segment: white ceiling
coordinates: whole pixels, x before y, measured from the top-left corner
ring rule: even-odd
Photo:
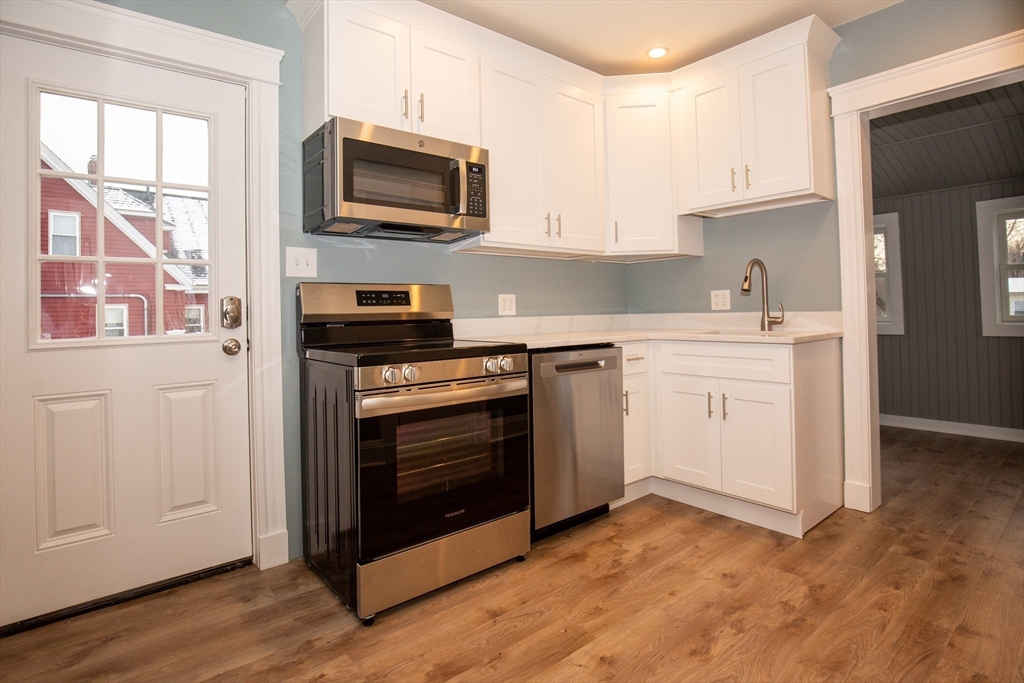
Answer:
[[[666,72],[696,61],[813,14],[832,28],[895,4],[901,0],[421,0],[427,4],[602,74],[611,75]],[[646,58],[646,50],[657,45],[670,49],[667,57],[657,60]]]

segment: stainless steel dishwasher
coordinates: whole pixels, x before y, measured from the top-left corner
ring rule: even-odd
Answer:
[[[608,503],[624,496],[622,356],[621,348],[603,345],[563,349],[546,349],[531,353],[532,481],[532,504],[534,538],[539,538],[607,511]]]

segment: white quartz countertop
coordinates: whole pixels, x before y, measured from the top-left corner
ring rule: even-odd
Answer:
[[[533,334],[470,335],[461,337],[483,341],[500,341],[526,343],[529,349],[611,342],[615,343],[656,340],[667,341],[703,341],[724,343],[795,344],[806,343],[842,337],[842,331],[820,329],[814,330],[788,330],[779,329],[768,332],[762,332],[756,329],[722,329],[718,330],[672,329],[606,329],[600,330],[556,332]]]

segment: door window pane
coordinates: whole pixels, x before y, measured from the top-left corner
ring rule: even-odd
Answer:
[[[204,284],[198,285],[188,277],[187,268],[182,266],[168,266],[163,275],[163,300],[165,333],[172,336],[198,334],[209,332],[210,313],[208,303],[209,296]]]
[[[40,93],[40,128],[41,168],[78,173],[94,173],[95,169],[89,167],[96,160],[98,131],[97,122],[97,101],[55,94]]]
[[[105,306],[121,305],[127,307],[128,323],[125,327],[123,335],[106,335],[132,337],[152,335],[156,333],[156,268],[152,263],[105,263],[106,300]]]
[[[208,184],[209,172],[209,143],[208,122],[204,119],[168,114],[163,114],[163,182],[204,186]]]
[[[209,258],[209,243],[208,192],[174,190],[168,189],[164,191],[163,202],[164,229],[167,236],[164,242],[164,253],[167,258],[194,260],[205,260]],[[207,265],[189,267],[194,277],[207,280]]]
[[[104,131],[105,175],[109,176],[154,181],[156,177],[156,111],[111,104],[106,104],[104,108]]]
[[[39,244],[41,254],[92,256],[96,255],[96,189],[86,180],[50,177],[41,177],[40,182]]]
[[[40,265],[40,339],[47,340],[96,338],[96,265],[91,263],[45,262]]]
[[[105,218],[104,227],[104,255],[109,256],[140,258],[155,258],[157,234],[156,223],[156,207],[157,195],[155,186],[115,183],[105,183],[103,193]],[[165,242],[170,238],[166,235],[162,235]]]

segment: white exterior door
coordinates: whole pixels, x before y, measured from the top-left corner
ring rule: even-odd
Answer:
[[[0,39],[0,253],[2,286],[0,348],[0,623],[7,624],[126,590],[252,556],[246,320],[244,301],[236,329],[226,329],[220,318],[220,297],[245,295],[245,92],[242,87],[3,35]],[[240,342],[240,354],[226,355],[221,344],[233,338]]]

